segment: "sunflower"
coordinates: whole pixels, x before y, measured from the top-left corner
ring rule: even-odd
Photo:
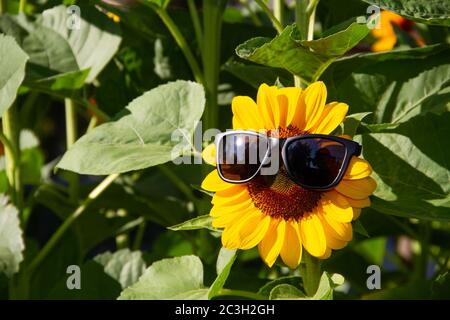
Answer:
[[[303,247],[313,256],[323,259],[329,258],[332,250],[343,248],[352,238],[352,221],[360,215],[361,209],[370,205],[369,197],[377,187],[375,182],[370,176],[372,169],[368,162],[357,157],[353,157],[343,179],[333,190],[322,192],[303,189],[291,181],[284,170],[280,170],[275,178],[268,182],[262,177],[256,178],[245,184],[233,184],[225,182],[219,177],[217,170],[212,171],[202,182],[202,188],[208,191],[214,192],[210,214],[213,218],[213,227],[223,228],[222,243],[225,248],[246,250],[258,246],[260,256],[270,268],[279,256],[288,267],[296,268],[301,260]],[[277,129],[281,138],[285,138],[305,134],[331,134],[345,118],[349,107],[343,103],[333,102],[326,104],[327,92],[324,82],[315,82],[304,90],[295,87],[279,88],[262,84],[258,90],[256,102],[249,97],[243,96],[234,97],[232,102],[233,122],[233,129],[255,130],[268,132]],[[212,164],[215,151],[214,144],[204,150],[204,159]]]
[[[380,14],[380,28],[376,28],[372,30],[372,34],[376,41],[372,46],[372,51],[377,52],[388,51],[394,48],[397,42],[397,36],[394,27],[394,25],[401,29],[412,37],[418,46],[424,46],[425,42],[418,32],[414,28],[415,23],[399,15],[389,11],[382,11]]]

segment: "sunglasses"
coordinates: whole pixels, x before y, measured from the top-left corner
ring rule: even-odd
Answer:
[[[361,145],[351,140],[333,136],[317,134],[304,135],[286,138],[278,138],[251,131],[230,131],[216,135],[216,149],[216,162],[219,175],[224,181],[237,184],[248,182],[259,175],[266,175],[260,172],[274,161],[272,155],[279,157],[280,152],[274,152],[281,149],[281,155],[282,163],[291,180],[305,189],[323,191],[332,189],[341,181],[353,156],[359,156],[361,152]],[[279,164],[274,174],[278,173]]]

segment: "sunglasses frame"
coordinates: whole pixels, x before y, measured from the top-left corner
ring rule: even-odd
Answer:
[[[358,156],[361,154],[362,146],[358,143],[354,141],[330,135],[316,134],[308,134],[286,138],[278,138],[265,135],[265,134],[252,131],[242,130],[234,130],[218,134],[215,139],[217,171],[221,179],[228,183],[239,184],[247,183],[256,177],[266,163],[273,147],[277,145],[281,145],[281,156],[283,164],[291,180],[303,188],[309,190],[326,191],[334,188],[342,179],[353,156]],[[321,138],[341,143],[345,148],[345,154],[343,162],[338,174],[334,181],[328,185],[323,187],[315,187],[303,184],[294,177],[289,167],[287,160],[287,150],[289,145],[295,141],[309,139],[313,139],[315,138]],[[220,144],[225,136],[241,134],[257,136],[264,139],[268,142],[267,150],[257,171],[248,179],[236,181],[225,178],[222,173],[220,167]]]

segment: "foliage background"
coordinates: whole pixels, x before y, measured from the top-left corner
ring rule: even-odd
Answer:
[[[364,157],[372,164],[378,184],[371,208],[364,209],[351,244],[322,263],[324,273],[316,299],[384,299],[449,298],[450,216],[450,53],[449,49],[450,1],[403,0],[393,1],[325,0],[318,2],[314,41],[306,41],[295,30],[295,3],[284,6],[284,31],[278,36],[269,18],[254,1],[189,1],[114,1],[86,1],[81,5],[83,32],[67,32],[65,7],[74,1],[29,1],[17,17],[21,1],[7,0],[7,13],[0,15],[0,40],[0,108],[2,115],[4,153],[21,155],[15,168],[2,157],[0,227],[0,296],[5,299],[88,299],[247,298],[305,298],[298,270],[291,271],[278,262],[271,270],[262,264],[255,249],[237,253],[221,249],[219,231],[212,228],[208,217],[210,197],[198,188],[204,176],[212,169],[206,165],[175,165],[171,163],[171,132],[182,130],[190,137],[203,113],[203,127],[231,128],[231,98],[236,95],[254,96],[260,83],[294,86],[292,72],[306,81],[323,80],[329,89],[329,99],[349,103],[350,115],[342,129],[364,144]],[[374,41],[365,25],[352,24],[358,16],[366,16],[368,4],[377,4],[418,22],[415,27],[428,44],[419,49],[404,30],[396,29],[398,45],[392,52],[370,53],[370,46]],[[81,265],[83,290],[66,290],[67,265]],[[368,266],[374,264],[382,266],[382,290],[369,291],[366,284]],[[192,155],[190,141],[184,140],[177,150],[182,154]],[[196,30],[192,12],[198,12],[203,35]],[[112,12],[121,19],[117,24],[103,13]],[[173,127],[160,119],[184,120]],[[14,171],[21,174],[21,183],[15,183]],[[173,25],[178,26],[179,36],[174,38]],[[180,79],[201,82],[203,87]],[[135,142],[142,142],[144,148],[135,148]],[[112,147],[101,146],[106,140]]]

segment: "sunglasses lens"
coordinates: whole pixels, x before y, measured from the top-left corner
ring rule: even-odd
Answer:
[[[268,139],[261,136],[251,134],[239,133],[226,135],[220,140],[218,147],[218,162],[217,167],[223,177],[231,182],[242,182],[251,178],[257,173],[260,167],[268,148]]]
[[[296,140],[290,143],[287,147],[287,160],[290,172],[299,183],[312,188],[326,188],[334,182],[343,166],[344,160],[346,156],[346,147],[342,143],[324,138],[309,138]]]

